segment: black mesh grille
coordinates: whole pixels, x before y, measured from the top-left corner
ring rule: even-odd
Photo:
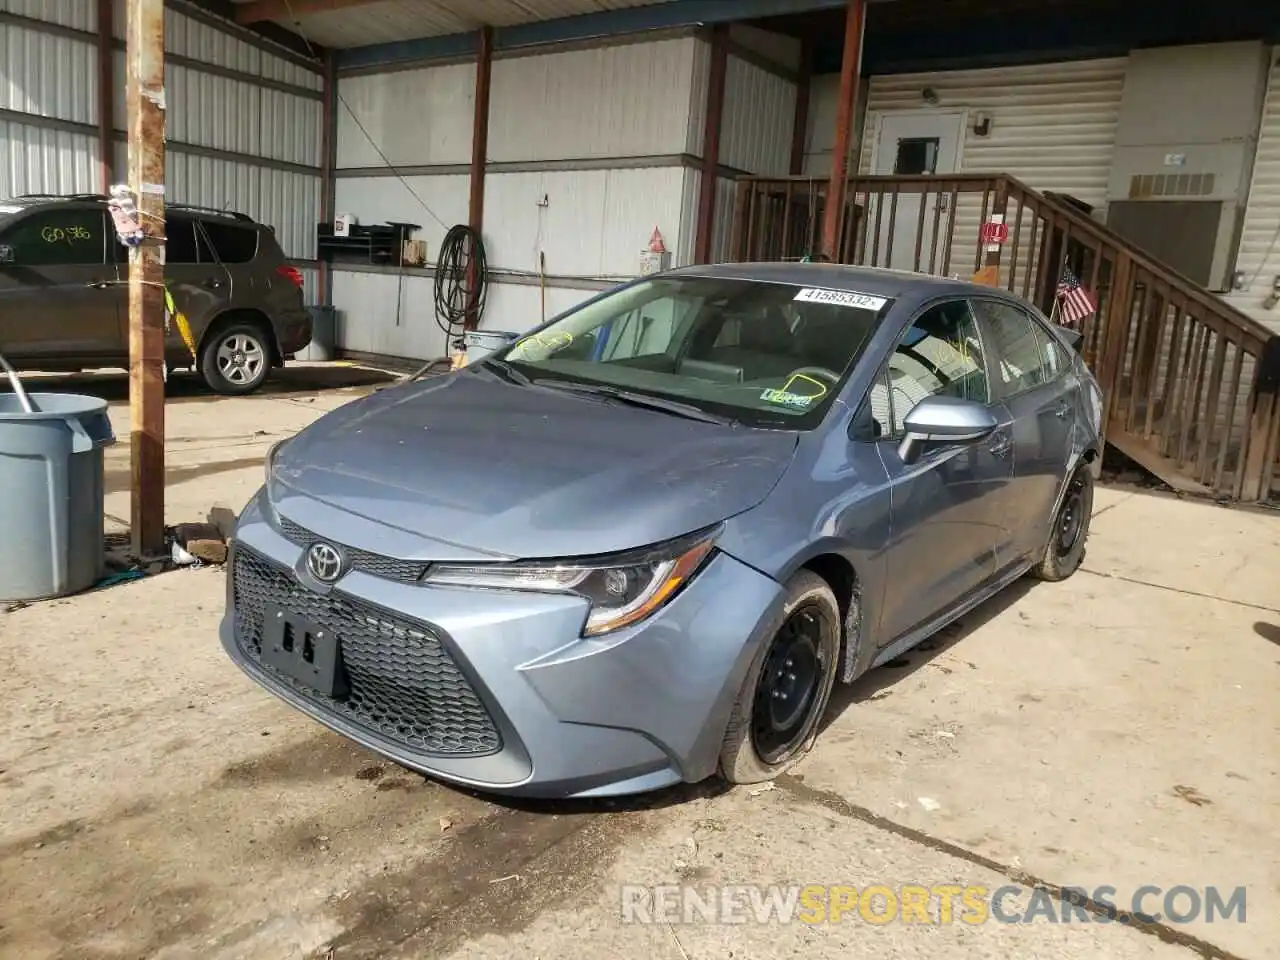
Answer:
[[[320,595],[301,586],[289,572],[238,545],[232,558],[236,641],[242,651],[280,682],[329,711],[420,753],[440,755],[481,755],[496,752],[502,743],[495,725],[473,689],[441,642],[425,625],[340,594]],[[269,605],[279,606],[310,623],[329,629],[339,638],[350,694],[342,700],[331,699],[272,669],[260,659],[265,611]]]
[[[342,546],[351,568],[379,578],[407,583],[417,583],[426,571],[426,564],[387,557],[370,552]],[[285,537],[296,544],[305,547],[321,538],[291,520],[281,517],[279,521],[280,528]]]

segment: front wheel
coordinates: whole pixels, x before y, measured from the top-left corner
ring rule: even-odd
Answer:
[[[786,770],[812,748],[835,681],[840,647],[841,621],[838,604],[829,584],[807,569],[797,574],[789,583],[781,622],[773,636],[758,652],[747,675],[728,724],[720,756],[720,774],[731,783],[742,784],[771,780]]]
[[[1067,579],[1082,565],[1086,541],[1090,530],[1094,487],[1093,476],[1088,464],[1081,464],[1069,480],[1063,499],[1054,518],[1046,547],[1039,563],[1032,571],[1034,577],[1044,581],[1055,582]]]
[[[247,322],[238,322],[225,327],[209,338],[202,351],[200,369],[203,378],[214,391],[226,395],[244,395],[258,389],[266,379],[271,365],[271,355],[266,339],[258,325]]]

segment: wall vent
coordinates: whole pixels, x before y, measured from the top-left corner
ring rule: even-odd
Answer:
[[[1128,197],[1133,200],[1169,197],[1206,197],[1212,195],[1216,188],[1216,178],[1214,173],[1159,173],[1157,174],[1140,174],[1131,176]]]

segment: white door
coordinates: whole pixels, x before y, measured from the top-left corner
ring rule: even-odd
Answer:
[[[947,175],[956,173],[966,117],[962,112],[905,111],[879,114],[877,122],[877,137],[872,173],[881,176]],[[949,194],[934,192],[923,202],[921,189],[905,188],[898,193],[895,216],[891,199],[887,195],[882,199],[876,266],[928,272],[935,240],[943,242],[948,222],[946,206],[950,200]],[[871,232],[875,230],[877,198],[873,194],[867,206]],[[934,235],[934,213],[941,203],[943,209],[937,239]],[[873,251],[872,238],[868,236],[865,258],[869,264]],[[925,203],[923,236],[920,236],[920,210]],[[917,264],[916,247],[918,237],[921,244]],[[939,272],[943,266],[939,261],[933,267]]]

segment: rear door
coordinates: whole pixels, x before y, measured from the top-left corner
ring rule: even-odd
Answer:
[[[1068,358],[1053,336],[1030,313],[1009,301],[975,298],[974,307],[987,346],[993,393],[1011,413],[1015,447],[1014,486],[1016,493],[1009,501],[1015,528],[1015,548],[1020,555],[1037,554],[1043,547],[1057,498],[1064,485],[1072,451],[1072,432],[1079,384]]]
[[[877,445],[891,485],[892,532],[889,546],[880,635],[889,644],[957,604],[997,574],[999,553],[1008,536],[1004,505],[1013,473],[1013,447],[1006,410],[990,396],[981,338],[966,300],[954,300],[928,307],[903,333],[879,381],[867,398],[882,432]],[[977,444],[934,447],[913,464],[904,463],[898,453],[907,415],[918,402],[932,395],[954,396],[988,405],[1002,424],[994,434]]]
[[[54,359],[79,363],[118,363],[126,353],[123,326],[127,291],[106,251],[117,245],[101,205],[54,201],[14,216],[0,228],[0,351],[25,362]]]
[[[230,297],[229,277],[203,232],[200,221],[176,212],[167,212],[166,219],[165,279],[176,308],[186,316],[196,341],[210,320],[226,308]],[[190,353],[182,338],[177,322],[171,322],[166,338],[166,353],[172,363],[184,365],[193,362]]]

